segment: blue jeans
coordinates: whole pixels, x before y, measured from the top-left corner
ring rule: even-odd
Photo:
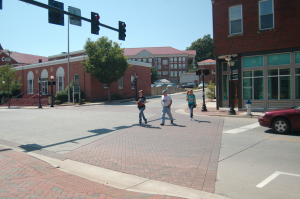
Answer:
[[[168,107],[162,107],[162,124],[166,123],[165,122],[165,114],[167,113],[168,116],[171,121],[173,121],[173,118],[171,113],[171,109]]]
[[[193,118],[193,112],[194,104],[188,104],[188,106],[190,110],[190,118]]]
[[[144,108],[139,108],[139,122],[142,122],[142,118],[143,116],[144,121],[148,121],[147,120],[144,115],[143,111],[144,111],[146,107],[142,107]]]

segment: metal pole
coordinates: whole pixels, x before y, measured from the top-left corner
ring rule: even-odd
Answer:
[[[236,113],[233,106],[233,74],[232,74],[233,72],[232,67],[234,66],[230,66],[230,87],[229,85],[230,90],[229,93],[230,91],[229,95],[230,99],[229,98],[230,106],[230,110],[228,111],[228,115],[236,115]]]
[[[49,107],[54,107],[53,102],[53,78],[51,81],[51,106]]]
[[[70,74],[69,63],[69,30],[70,16],[68,16],[68,101],[70,104],[70,75],[69,72]]]
[[[42,108],[41,103],[40,96],[41,98],[41,83],[39,83],[39,104],[38,108]]]
[[[137,78],[135,78],[135,82],[136,94],[136,99],[137,97]]]
[[[203,87],[202,85],[203,89],[203,101],[202,110],[200,111],[207,111],[207,109],[205,103],[205,91],[204,86],[205,88],[204,83],[204,74],[202,74],[203,82]]]

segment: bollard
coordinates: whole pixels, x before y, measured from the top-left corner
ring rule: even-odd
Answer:
[[[251,111],[251,104],[252,104],[250,100],[249,99],[246,103],[246,107],[247,111],[246,115],[252,116]]]

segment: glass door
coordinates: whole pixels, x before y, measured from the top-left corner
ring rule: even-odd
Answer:
[[[48,93],[48,81],[42,81],[42,86],[41,84],[42,89],[41,87],[42,93],[42,95],[47,95]]]

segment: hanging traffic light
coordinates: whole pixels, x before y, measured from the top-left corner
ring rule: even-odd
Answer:
[[[2,11],[2,0],[0,0],[0,8]]]
[[[201,70],[200,69],[196,71],[196,75],[199,76],[201,75]]]
[[[126,26],[125,22],[123,22],[119,21],[119,40],[121,40],[125,41],[126,33],[125,35],[126,31]]]
[[[100,17],[98,13],[91,12],[91,33],[94,34],[99,35],[100,26],[99,28],[100,21],[99,23]]]
[[[64,15],[63,13],[59,13],[51,10],[48,10],[48,22],[53,24],[60,25],[64,26]],[[64,10],[64,4],[60,2],[52,0],[48,0],[48,5],[58,8],[62,10]]]
[[[205,75],[209,75],[209,69],[203,69],[203,74]]]

